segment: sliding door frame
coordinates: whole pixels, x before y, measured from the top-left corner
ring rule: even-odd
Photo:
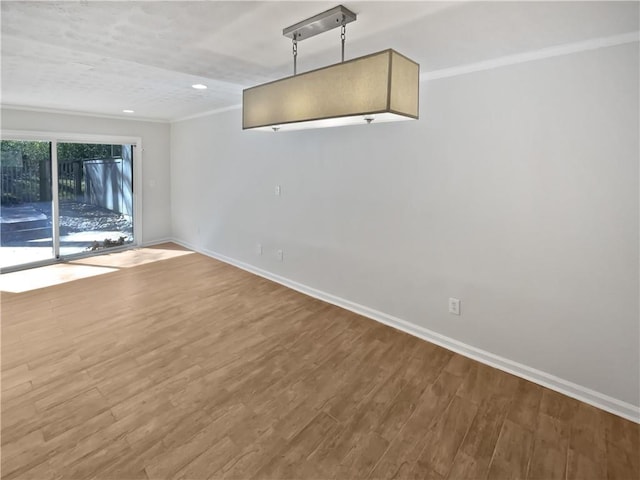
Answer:
[[[51,209],[52,213],[52,242],[54,253],[54,260],[56,261],[60,260],[60,230],[59,226],[60,222],[59,213],[59,188],[58,167],[57,140],[52,140],[50,144],[51,148],[51,170],[52,184],[51,188],[52,194],[52,205]]]
[[[68,258],[60,255],[58,177],[57,147],[59,143],[110,144],[132,145],[133,171],[132,195],[133,199],[133,222],[134,240],[131,244],[121,247],[115,247],[96,252],[80,253],[72,255],[73,259],[86,257],[134,248],[143,245],[142,202],[142,189],[143,185],[142,172],[143,147],[141,137],[88,134],[13,130],[2,130],[0,136],[1,140],[31,141],[49,142],[51,146],[50,160],[51,158],[52,230],[53,258],[19,265],[2,268],[2,273],[47,265],[67,260]]]

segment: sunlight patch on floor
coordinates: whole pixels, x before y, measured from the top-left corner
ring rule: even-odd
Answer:
[[[19,271],[0,275],[0,291],[12,293],[20,293],[81,279],[118,271],[124,268],[129,268],[178,257],[195,253],[180,246],[170,243],[155,246],[102,254],[63,263]]]
[[[51,246],[38,247],[35,243],[34,246],[4,246],[0,247],[0,268],[8,267],[35,262],[48,260],[53,258],[53,251]]]
[[[115,268],[110,268],[94,266],[65,264],[57,264],[48,266],[9,273],[0,275],[0,291],[14,293],[20,293],[28,291],[52,286],[76,280],[113,272],[118,270]]]
[[[121,252],[117,252],[76,260],[69,263],[77,265],[87,265],[118,268],[129,268],[154,262],[178,257],[194,253],[188,250],[167,248],[140,248]]]

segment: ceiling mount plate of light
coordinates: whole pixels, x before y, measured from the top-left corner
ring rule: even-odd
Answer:
[[[346,24],[356,20],[356,14],[341,5],[284,29],[283,35],[293,40],[293,76],[245,89],[243,93],[243,129],[279,131],[346,125],[378,123],[418,118],[419,76],[419,64],[390,49],[350,60],[344,61],[345,31]],[[342,62],[297,75],[297,42],[332,29],[341,26]]]
[[[283,29],[283,35],[291,39],[296,39],[299,41],[309,38],[332,29],[355,21],[357,18],[356,14],[340,4],[338,6],[295,24],[287,28]]]

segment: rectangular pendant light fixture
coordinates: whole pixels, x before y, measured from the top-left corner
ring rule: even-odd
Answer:
[[[346,125],[375,123],[415,119],[419,117],[419,64],[391,49],[382,51],[246,89],[243,92],[243,129],[278,131]],[[284,30],[286,36],[293,36],[295,53],[296,31],[310,33],[308,25],[323,25],[323,18],[338,18],[340,6]],[[325,21],[327,28],[334,28],[335,20]],[[342,19],[344,28],[346,14]],[[312,34],[322,33],[314,30]]]

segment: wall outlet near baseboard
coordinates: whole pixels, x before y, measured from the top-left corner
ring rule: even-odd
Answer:
[[[263,248],[261,243],[257,243],[256,248],[256,253],[259,257],[260,256],[263,254]]]
[[[284,257],[283,251],[282,249],[278,249],[276,253],[278,261],[282,262],[283,260],[283,255]]]
[[[460,315],[460,300],[456,298],[451,297],[450,299],[449,297],[449,313],[455,315]]]

